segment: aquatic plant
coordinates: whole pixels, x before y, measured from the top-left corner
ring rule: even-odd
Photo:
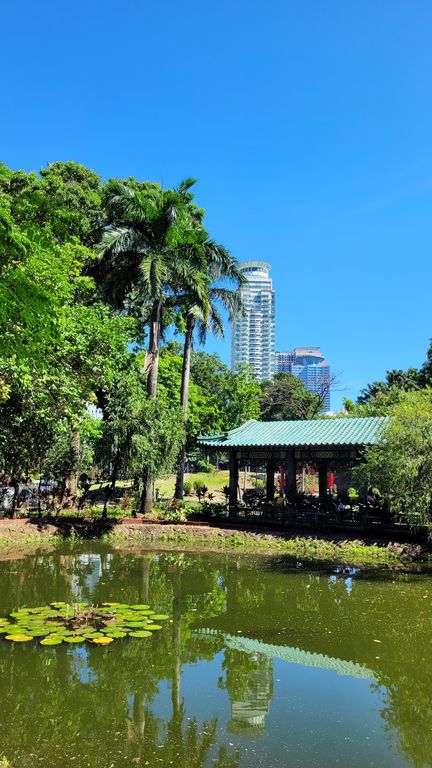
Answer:
[[[99,606],[81,602],[70,604],[63,602],[53,602],[46,606],[29,608],[25,607],[11,613],[8,618],[0,618],[0,636],[13,643],[25,643],[37,639],[42,646],[82,643],[87,641],[97,645],[107,645],[118,639],[126,637],[144,638],[152,636],[153,632],[160,630],[163,626],[157,622],[168,619],[168,615],[157,613],[145,604],[130,605],[117,602],[104,602]]]

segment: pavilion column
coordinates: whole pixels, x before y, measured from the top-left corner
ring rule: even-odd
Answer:
[[[238,459],[235,449],[230,451],[229,458],[229,511],[235,513],[237,508],[238,496],[238,486],[239,478]]]
[[[275,482],[274,484],[275,463],[273,459],[268,459],[266,463],[266,495],[267,501],[274,501]]]
[[[286,494],[289,495],[295,494],[297,489],[296,476],[296,463],[295,459],[294,450],[287,450],[285,463],[286,471],[286,482],[285,484]]]
[[[328,461],[319,461],[318,467],[319,473],[319,497],[322,497],[326,495],[327,491],[328,466]]]

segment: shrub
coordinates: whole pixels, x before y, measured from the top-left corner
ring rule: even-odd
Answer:
[[[218,517],[222,515],[226,516],[227,512],[224,504],[215,502],[204,501],[201,507],[202,513],[211,517]]]
[[[215,467],[213,464],[202,459],[199,459],[196,463],[196,468],[198,472],[210,473],[214,473],[215,471]]]
[[[359,495],[358,491],[354,487],[350,487],[347,491],[348,498],[350,502],[354,502],[358,501],[359,497]]]
[[[120,504],[120,506],[121,510],[125,512],[130,510],[132,506],[133,501],[133,497],[129,494],[125,493],[122,498]]]
[[[199,491],[203,491],[206,493],[208,489],[204,481],[200,479],[196,479],[193,483],[193,485],[194,489],[197,496]]]
[[[177,508],[169,508],[163,511],[162,515],[164,520],[171,522],[186,522],[186,514],[184,509],[180,507]]]
[[[193,487],[193,485],[192,481],[185,481],[184,484],[184,495],[187,496],[191,495]]]
[[[259,489],[264,489],[264,482],[262,479],[258,478],[257,478],[252,481],[252,483],[253,487],[258,490]]]

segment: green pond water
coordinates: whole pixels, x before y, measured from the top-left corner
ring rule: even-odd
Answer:
[[[74,549],[65,546],[52,553],[0,561],[0,617],[23,606],[33,607],[56,601],[145,603],[170,617],[161,630],[146,639],[122,638],[106,647],[84,644],[41,647],[37,641],[17,645],[0,638],[0,758],[5,755],[12,768],[70,768],[122,768],[129,766],[244,768],[432,766],[432,577],[426,574],[374,573],[347,568],[316,569],[278,557],[115,550],[92,542]]]

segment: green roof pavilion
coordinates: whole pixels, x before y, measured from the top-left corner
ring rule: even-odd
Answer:
[[[238,428],[222,433],[204,436],[198,439],[199,444],[206,448],[229,453],[230,463],[230,508],[236,508],[238,497],[238,479],[239,461],[258,461],[266,464],[267,474],[267,499],[274,499],[274,470],[277,465],[284,467],[286,492],[296,491],[296,464],[302,462],[309,462],[318,466],[320,496],[326,492],[328,470],[332,463],[341,463],[354,464],[360,461],[364,447],[376,443],[388,419],[387,417],[363,417],[361,418],[334,418],[310,420],[262,422],[251,419]]]

